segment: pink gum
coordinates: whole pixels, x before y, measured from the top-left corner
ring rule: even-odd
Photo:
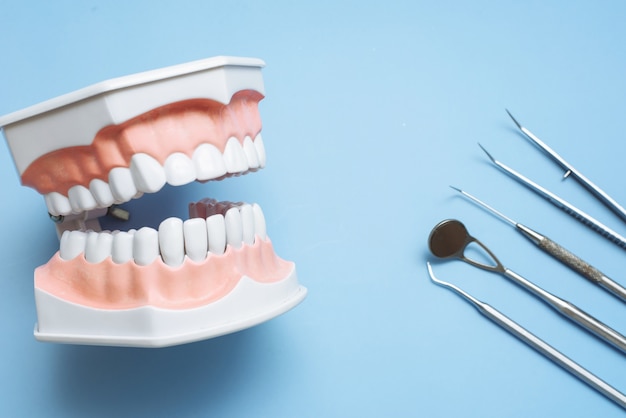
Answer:
[[[189,309],[205,305],[220,299],[229,293],[244,275],[260,283],[270,283],[277,282],[286,277],[293,268],[293,263],[280,259],[275,253],[269,240],[261,240],[258,236],[253,245],[245,245],[238,249],[229,246],[223,255],[210,254],[204,262],[196,263],[186,258],[181,266],[174,268],[164,264],[160,258],[148,266],[139,266],[132,261],[122,264],[116,264],[109,258],[98,264],[88,263],[82,255],[66,262],[56,253],[49,262],[35,270],[35,287],[68,301],[85,306],[111,310],[130,309],[148,305],[168,309]]]
[[[57,192],[67,196],[68,191],[72,186],[79,185],[89,188],[90,181],[97,178],[106,182],[111,169],[118,167],[129,167],[132,156],[136,153],[145,153],[153,157],[163,165],[167,157],[175,152],[181,152],[190,156],[198,145],[205,143],[213,144],[223,153],[228,138],[235,137],[241,141],[247,136],[254,138],[261,130],[261,121],[258,111],[258,103],[263,97],[259,92],[246,90],[234,94],[228,106],[209,99],[192,99],[170,104],[147,112],[118,125],[110,125],[101,129],[96,135],[91,145],[70,147],[54,151],[40,157],[31,164],[24,172],[21,179],[23,185],[34,188],[41,194]]]

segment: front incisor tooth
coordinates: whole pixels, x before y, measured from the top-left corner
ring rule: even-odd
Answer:
[[[222,155],[218,149],[212,144],[202,144],[197,147],[193,154],[192,159],[196,173],[196,178],[201,181],[211,180],[225,175],[227,171]]]
[[[207,231],[206,220],[203,218],[192,218],[183,222],[183,233],[184,237],[185,251],[188,257],[195,262],[201,262],[205,260],[207,256],[208,246]]]
[[[109,173],[109,183],[113,197],[115,198],[116,202],[123,203],[131,200],[138,192],[137,188],[135,186],[130,169],[123,167],[115,167]]]
[[[87,233],[87,237],[85,247],[85,259],[90,263],[99,263],[103,261],[108,257],[111,256],[113,238],[111,234],[106,232],[99,233],[91,231]]]
[[[245,154],[241,145],[235,137],[231,137],[228,141],[225,148],[224,152],[223,157],[227,170],[227,172],[232,174],[246,171],[248,169],[248,165]]]
[[[60,247],[59,254],[62,259],[68,261],[73,259],[85,251],[86,240],[87,234],[81,231],[71,231],[67,230],[63,232],[60,242]]]
[[[145,153],[137,153],[131,158],[130,169],[137,190],[141,192],[154,193],[159,191],[166,184],[166,177],[165,172],[157,160]]]
[[[96,208],[97,204],[96,200],[88,189],[81,185],[76,185],[71,187],[68,191],[68,196],[69,202],[73,212],[78,213]]]
[[[159,255],[159,242],[158,233],[155,229],[148,227],[144,227],[135,232],[133,239],[133,257],[136,264],[143,266],[150,265]]]
[[[255,169],[259,168],[259,161],[256,149],[252,140],[249,136],[246,136],[243,143],[243,149],[245,154],[249,169]]]
[[[71,213],[72,209],[68,198],[65,196],[57,192],[53,192],[46,194],[44,198],[50,214],[56,216],[63,215],[67,215]]]
[[[255,231],[254,216],[252,206],[248,204],[245,204],[240,207],[240,211],[242,226],[242,239],[245,244],[251,245],[254,243]]]
[[[113,233],[113,240],[112,247],[111,251],[112,261],[117,264],[122,264],[129,261],[133,260],[133,237],[135,232],[136,231],[132,230],[128,232],[121,231]]]
[[[266,226],[266,222],[262,211],[259,205],[255,203],[252,205],[252,209],[254,220],[255,234],[264,240],[267,238]]]
[[[207,231],[208,237],[208,248],[211,253],[220,255],[224,253],[226,244],[226,233],[224,216],[220,214],[216,214],[206,218]]]
[[[266,163],[266,153],[261,133],[258,133],[254,140],[254,144],[256,149],[259,162],[259,168],[261,168],[265,167]]]
[[[110,187],[107,183],[99,179],[95,179],[90,182],[89,189],[91,193],[97,202],[100,207],[108,207],[112,205],[115,201]]]
[[[196,179],[196,175],[194,165],[191,159],[184,154],[179,152],[177,152],[172,154],[166,159],[164,167],[167,183],[173,186],[181,186],[192,182]]]
[[[172,217],[161,222],[158,232],[160,252],[164,262],[171,266],[178,266],[183,264],[185,252],[184,247],[183,224],[182,220],[178,218]]]
[[[242,219],[240,211],[237,207],[233,207],[227,211],[224,217],[225,221],[226,229],[226,240],[227,244],[235,248],[240,248],[242,244],[243,236]]]

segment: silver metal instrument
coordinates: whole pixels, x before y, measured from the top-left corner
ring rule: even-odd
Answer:
[[[616,201],[604,191],[592,182],[579,171],[577,170],[557,153],[516,120],[509,111],[505,109],[508,114],[520,131],[535,144],[540,148],[565,170],[564,178],[571,176],[573,177],[599,200],[620,217],[624,221],[626,221],[626,210]]]
[[[434,227],[430,234],[428,241],[431,253],[440,258],[456,258],[476,267],[492,272],[499,273],[539,298],[559,313],[580,326],[618,349],[623,353],[626,353],[626,337],[614,330],[573,304],[550,293],[509,269],[505,267],[487,247],[475,238],[471,236],[464,225],[458,220],[449,219],[441,222]],[[463,252],[470,243],[475,243],[488,253],[495,265],[488,265],[466,257]]]
[[[432,281],[437,284],[452,290],[474,306],[478,312],[526,344],[603,395],[614,402],[622,408],[626,409],[626,396],[621,392],[574,361],[496,309],[489,305],[480,301],[453,284],[437,279],[433,273],[431,265],[427,262],[428,271]]]
[[[576,219],[589,227],[601,235],[622,248],[626,249],[626,238],[625,238],[586,213],[534,182],[494,158],[482,145],[478,144],[487,155],[492,162],[499,168],[516,180],[544,198]]]
[[[597,269],[588,263],[547,237],[528,227],[513,220],[467,192],[453,186],[449,186],[480,206],[486,209],[515,228],[515,229],[545,252],[561,262],[592,282],[598,285],[626,303],[626,289],[614,281],[609,278]]]

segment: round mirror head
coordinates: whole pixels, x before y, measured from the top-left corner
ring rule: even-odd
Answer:
[[[441,222],[434,227],[430,234],[428,242],[431,253],[437,257],[442,258],[457,257],[462,255],[464,249],[469,242],[471,238],[465,226],[460,221],[449,219]]]

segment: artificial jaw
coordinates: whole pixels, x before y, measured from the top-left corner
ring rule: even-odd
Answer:
[[[43,195],[50,215],[56,220],[60,241],[60,251],[45,265],[35,270],[35,290],[39,322],[34,334],[41,340],[95,344],[162,346],[198,340],[248,327],[284,312],[300,302],[307,291],[297,283],[294,265],[277,257],[267,236],[264,214],[257,204],[219,202],[207,198],[189,205],[189,219],[167,218],[155,229],[147,227],[128,231],[101,231],[98,218],[119,204],[160,190],[166,183],[174,186],[241,175],[263,168],[266,160],[257,103],[264,97],[260,70],[262,62],[250,59],[215,58],[111,81],[43,104],[0,118],[23,184],[33,188]]]

